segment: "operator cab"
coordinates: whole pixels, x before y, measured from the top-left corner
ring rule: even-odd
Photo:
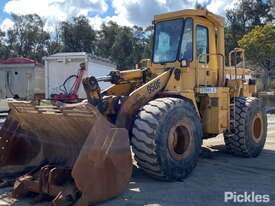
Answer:
[[[183,72],[186,79],[196,76],[196,81],[190,82],[188,85],[192,88],[197,87],[200,85],[210,85],[214,86],[223,85],[224,57],[224,21],[223,17],[218,16],[206,10],[185,10],[156,16],[155,15],[154,24],[154,36],[152,58],[153,68],[160,68],[171,67],[180,69]]]

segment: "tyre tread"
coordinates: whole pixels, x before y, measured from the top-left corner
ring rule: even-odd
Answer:
[[[251,152],[246,141],[247,141],[245,137],[246,123],[246,115],[249,109],[259,103],[259,99],[254,97],[237,97],[235,101],[235,119],[234,123],[231,123],[230,127],[235,129],[234,130],[234,134],[233,132],[225,132],[224,135],[224,139],[226,148],[228,152],[238,156],[248,157],[252,157]],[[233,108],[231,108],[231,118],[233,121],[234,117]]]
[[[168,180],[168,178],[162,169],[156,150],[157,150],[157,146],[154,138],[155,132],[161,123],[161,119],[172,107],[183,104],[186,104],[186,107],[193,109],[192,105],[181,99],[177,98],[169,97],[164,98],[159,98],[149,102],[148,104],[142,107],[137,115],[133,126],[132,133],[132,148],[134,153],[134,157],[139,167],[152,177],[163,180]],[[186,176],[191,172],[193,168],[187,168],[184,172],[184,176]]]

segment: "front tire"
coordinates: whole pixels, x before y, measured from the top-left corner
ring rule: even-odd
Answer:
[[[155,178],[172,181],[175,180],[181,180],[191,173],[198,160],[201,149],[202,139],[202,127],[198,116],[192,104],[187,101],[177,98],[160,98],[149,102],[148,104],[141,108],[135,120],[132,132],[132,147],[138,166],[148,174]]]
[[[234,108],[232,108],[231,115],[231,132],[226,132],[224,135],[224,139],[227,151],[233,154],[238,156],[251,157],[256,157],[262,152],[264,145],[266,141],[267,133],[267,117],[264,108],[261,103],[259,99],[254,97],[236,97],[235,100],[235,120],[234,117]]]

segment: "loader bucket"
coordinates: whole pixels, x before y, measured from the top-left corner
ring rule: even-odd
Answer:
[[[2,148],[0,155],[0,171],[16,172],[29,171],[24,175],[19,177],[15,183],[13,194],[16,198],[24,195],[28,192],[32,192],[42,194],[47,194],[55,197],[54,201],[54,205],[63,205],[68,198],[78,206],[87,206],[92,203],[100,202],[116,196],[122,192],[127,186],[132,172],[132,162],[128,135],[128,131],[123,128],[117,128],[111,123],[93,106],[87,103],[83,103],[73,107],[36,107],[29,103],[22,103],[19,102],[10,104],[11,111],[8,118],[0,132],[0,148]]]

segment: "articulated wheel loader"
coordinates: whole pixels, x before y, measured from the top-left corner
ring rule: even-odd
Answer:
[[[86,206],[113,198],[125,190],[132,173],[132,163],[131,148],[138,166],[152,177],[160,180],[173,181],[181,180],[189,175],[195,167],[199,157],[203,138],[211,138],[223,133],[226,149],[233,154],[248,157],[255,157],[259,155],[265,144],[267,133],[267,117],[259,99],[253,97],[255,92],[255,81],[243,78],[241,70],[235,66],[228,71],[234,71],[228,74],[224,64],[224,19],[206,10],[184,10],[155,16],[153,23],[155,27],[152,56],[151,60],[143,60],[137,65],[135,70],[115,71],[104,77],[88,77],[83,80],[83,85],[87,94],[87,100],[79,104],[62,106],[37,106],[23,102],[11,103],[9,116],[0,132],[0,176],[5,177],[16,177],[12,194],[16,197],[21,197],[30,193],[38,194],[36,201],[45,196],[53,197],[52,205],[63,205]],[[99,81],[108,81],[114,85],[103,91],[99,88]],[[4,178],[2,185],[6,183]]]

